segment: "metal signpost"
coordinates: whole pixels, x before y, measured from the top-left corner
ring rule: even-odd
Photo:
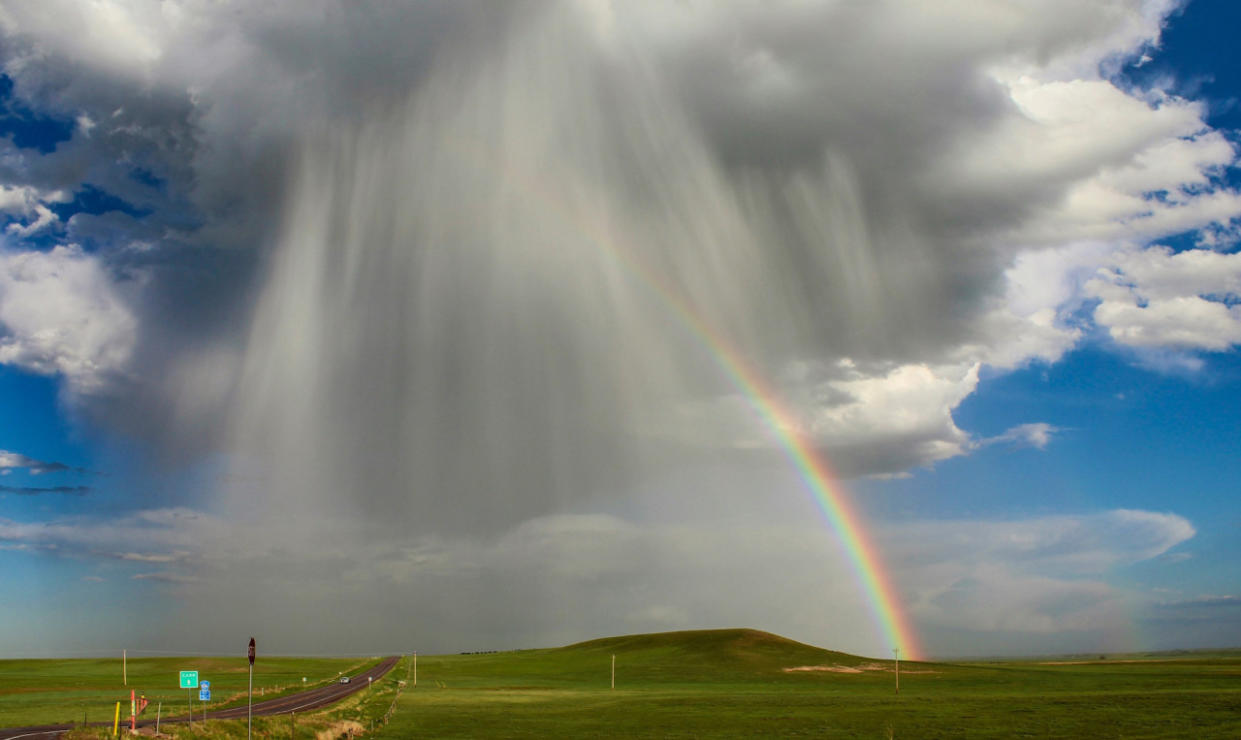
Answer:
[[[188,671],[184,670],[179,672],[179,687],[191,691],[199,686],[198,670]],[[191,728],[192,726],[192,693],[187,692],[187,705],[189,712],[189,722]]]
[[[251,739],[252,704],[253,668],[256,646],[255,639],[251,636],[248,647],[249,675],[248,702],[247,713],[247,740]]]
[[[200,684],[199,695],[203,724],[205,729],[206,715],[206,703],[210,700],[211,696],[208,682],[204,682]]]

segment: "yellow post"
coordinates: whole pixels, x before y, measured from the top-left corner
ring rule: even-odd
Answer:
[[[116,704],[114,720],[113,735],[114,736],[118,735],[119,717],[121,701],[117,701]]]

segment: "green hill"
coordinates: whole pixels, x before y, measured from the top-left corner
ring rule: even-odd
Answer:
[[[786,669],[813,667],[851,667],[874,664],[870,659],[808,645],[774,634],[752,629],[717,629],[618,636],[587,641],[558,649],[560,653],[613,654],[629,668],[637,668],[697,680],[717,680],[722,676],[751,678],[757,676],[789,673]]]
[[[606,685],[610,682],[611,656],[615,654],[618,685],[656,684],[764,682],[777,681],[800,682],[843,672],[858,673],[859,667],[869,673],[889,666],[869,659],[819,648],[765,632],[749,629],[725,629],[630,635],[598,639],[556,648],[476,655],[451,656],[451,660],[435,661],[438,679],[452,686],[481,686],[498,682],[523,686]]]

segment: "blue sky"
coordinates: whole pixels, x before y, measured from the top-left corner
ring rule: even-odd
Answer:
[[[448,3],[343,13],[341,25],[320,25],[325,9],[278,2],[269,15],[231,14],[187,0],[174,13],[120,0],[84,8],[0,9],[0,627],[0,656],[153,650],[226,651],[258,632],[280,652],[339,653],[404,649],[415,638],[429,651],[543,645],[613,633],[747,624],[841,650],[887,654],[845,560],[755,411],[608,255],[630,249],[766,374],[861,507],[927,653],[943,656],[1235,646],[1241,619],[1238,417],[1241,410],[1241,171],[1241,58],[1230,37],[1241,11],[1226,1],[1130,2],[1003,13],[987,0],[940,12],[916,3],[870,8],[754,9],[619,10],[578,2],[467,16]],[[360,631],[339,615],[343,603],[375,603]],[[585,237],[614,240],[609,251],[582,248]]]

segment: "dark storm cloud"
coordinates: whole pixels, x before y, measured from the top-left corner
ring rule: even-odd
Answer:
[[[990,66],[1081,56],[1085,65],[1140,47],[1158,12],[1120,1],[1011,14],[989,3],[941,12],[894,3],[819,3],[773,8],[761,3],[618,6],[605,3],[575,5],[580,43],[615,68],[596,77],[603,120],[628,121],[633,58],[677,101],[678,112],[706,134],[711,154],[726,166],[788,300],[816,319],[769,335],[757,354],[802,354],[927,361],[979,336],[977,317],[996,292],[1010,255],[987,242],[1065,192],[1063,176],[1015,178],[1002,188],[961,180],[945,155],[1015,112],[1007,91],[987,73]],[[163,445],[180,441],[193,453],[219,433],[229,380],[203,379],[200,367],[212,362],[227,374],[228,353],[236,353],[289,195],[291,148],[309,131],[385,115],[438,74],[461,84],[516,43],[514,30],[539,24],[558,4],[437,2],[356,6],[320,0],[240,8],[191,2],[167,8],[137,3],[108,11],[47,3],[8,11],[5,65],[21,104],[78,125],[71,138],[45,153],[12,145],[0,162],[3,181],[77,195],[92,187],[124,204],[124,208],[69,214],[49,232],[94,249],[116,280],[142,286],[128,295],[140,323],[130,375],[84,403],[101,424],[124,426]],[[113,31],[80,41],[90,24]]]
[[[213,444],[220,431],[222,403],[196,403],[192,424],[180,419],[176,397],[184,390],[166,379],[203,362],[198,347],[235,347],[244,328],[255,275],[284,207],[288,147],[309,122],[355,117],[375,101],[406,95],[426,73],[440,46],[492,45],[510,17],[530,5],[441,2],[389,4],[354,10],[331,1],[312,8],[302,2],[240,10],[192,3],[178,9],[195,22],[177,26],[155,6],[86,9],[70,4],[12,8],[4,28],[4,66],[12,80],[12,101],[42,114],[71,122],[71,136],[41,150],[0,138],[0,181],[47,193],[62,192],[71,200],[54,209],[61,217],[39,236],[80,244],[97,256],[116,283],[135,286],[126,294],[140,325],[128,372],[92,386],[96,392],[76,399],[78,410],[99,424],[149,439],[168,454],[196,456]],[[90,35],[97,43],[78,43],[74,37],[102,24],[118,37]]]

